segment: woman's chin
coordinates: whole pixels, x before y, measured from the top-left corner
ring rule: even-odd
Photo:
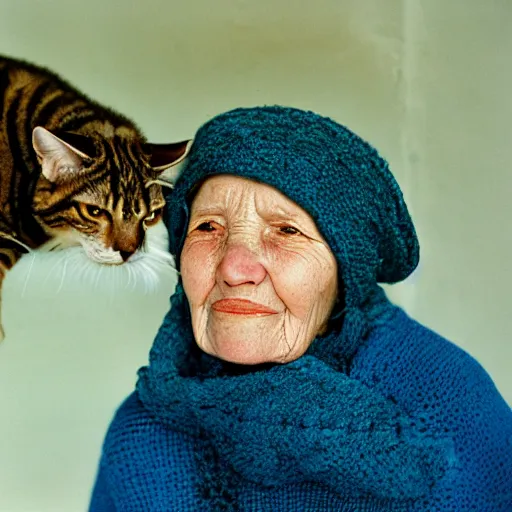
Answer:
[[[211,351],[207,351],[212,355],[227,362],[243,365],[254,365],[275,362],[280,362],[281,357],[267,351],[262,348],[258,348],[256,343],[252,343],[247,339],[243,341],[235,340],[227,340],[225,339],[220,342],[214,343]]]

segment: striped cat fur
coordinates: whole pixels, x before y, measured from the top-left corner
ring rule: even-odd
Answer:
[[[37,249],[81,246],[91,260],[104,265],[120,265],[145,252],[146,230],[158,222],[165,203],[161,186],[171,186],[188,151],[190,140],[167,144],[150,144],[134,123],[124,116],[90,99],[51,71],[23,61],[0,56],[0,310],[2,282],[7,271],[12,268],[24,253]],[[0,340],[4,337],[0,316]]]

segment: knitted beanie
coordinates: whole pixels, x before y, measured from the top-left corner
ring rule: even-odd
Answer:
[[[345,127],[330,119],[311,112],[285,107],[239,108],[217,116],[205,124],[199,129],[189,155],[188,163],[168,200],[167,221],[170,237],[170,251],[175,255],[178,268],[188,222],[191,193],[206,177],[222,174],[231,174],[272,185],[298,204],[311,215],[335,256],[339,270],[339,283],[343,282],[346,308],[361,308],[377,282],[396,283],[410,275],[417,266],[419,258],[419,246],[415,231],[401,192],[385,161],[372,146]]]

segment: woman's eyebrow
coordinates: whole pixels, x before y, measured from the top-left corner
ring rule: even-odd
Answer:
[[[266,216],[267,220],[285,221],[289,221],[300,222],[304,220],[300,215],[295,215],[290,213],[278,212],[269,212]]]
[[[262,217],[270,219],[271,218],[279,220],[292,220],[297,221],[304,220],[303,214],[302,216],[300,212],[295,212],[290,209],[285,209],[279,206],[272,205],[272,207],[268,206],[264,207],[258,212]]]
[[[193,205],[191,209],[191,213],[195,215],[212,215],[221,213],[224,209],[219,205],[220,206],[213,205],[209,204],[211,205],[199,206],[195,206]]]

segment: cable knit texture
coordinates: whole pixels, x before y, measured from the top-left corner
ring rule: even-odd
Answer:
[[[330,332],[316,339],[304,356],[286,365],[242,366],[226,363],[201,352],[193,339],[188,304],[180,281],[171,300],[171,307],[155,339],[148,366],[140,369],[137,389],[119,409],[107,434],[90,511],[213,511],[466,512],[512,512],[512,413],[483,369],[468,354],[408,317],[404,312],[389,303],[377,282],[398,282],[412,273],[418,262],[418,242],[402,196],[384,160],[366,142],[335,122],[312,113],[278,107],[233,110],[214,119],[199,129],[187,166],[169,200],[167,223],[173,252],[178,263],[188,219],[191,193],[208,175],[229,173],[262,181],[278,188],[310,213],[336,256],[341,282],[345,284],[343,308],[337,309]]]

